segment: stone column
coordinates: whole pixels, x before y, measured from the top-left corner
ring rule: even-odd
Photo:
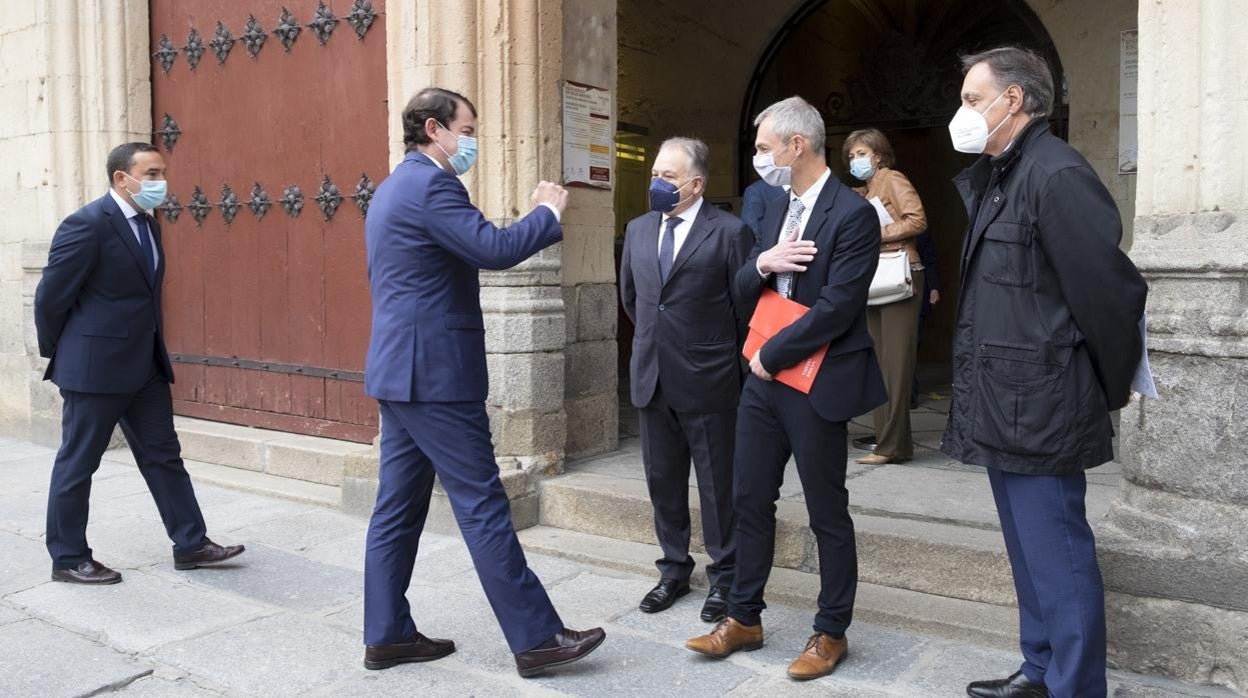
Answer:
[[[1121,413],[1122,486],[1101,537],[1113,658],[1123,668],[1248,689],[1248,305],[1248,98],[1242,90],[1242,66],[1248,63],[1248,20],[1235,0],[1206,0],[1188,3],[1140,2],[1140,164],[1133,259],[1149,281],[1149,348],[1160,400],[1136,399]]]
[[[414,93],[431,84],[458,91],[473,100],[478,110],[479,160],[464,181],[472,199],[496,225],[505,226],[532,210],[530,195],[539,179],[558,181],[561,167],[560,86],[562,63],[562,3],[558,0],[439,0],[435,2],[391,2],[386,9],[391,148],[391,161],[397,163],[404,155],[400,111]],[[530,473],[556,472],[565,456],[566,418],[563,405],[565,328],[560,246],[555,246],[506,271],[480,273],[491,386],[487,402],[498,460],[511,496],[533,496],[532,509],[517,506],[516,517],[537,515]],[[362,512],[371,507],[376,477],[375,458],[371,464],[360,460],[349,466],[343,496],[344,508]]]
[[[123,142],[152,139],[148,3],[144,0],[51,0],[13,3],[0,16],[0,158],[11,174],[0,182],[0,433],[55,445],[60,439],[60,404],[55,388],[41,380],[45,362],[39,358],[33,323],[33,293],[47,256],[48,243],[60,219],[106,191],[105,160],[110,148]]]
[[[618,301],[616,283],[614,194],[610,190],[576,189],[564,218],[565,240],[563,244],[563,296],[566,312],[565,408],[568,422],[566,450],[570,458],[617,449],[619,432],[618,354],[616,338]],[[616,0],[581,0],[565,3],[563,21],[563,77],[568,80],[609,90],[617,96],[617,75]],[[612,132],[616,116],[612,109]]]

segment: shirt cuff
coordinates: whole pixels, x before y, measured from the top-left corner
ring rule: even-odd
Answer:
[[[761,277],[765,279],[769,278],[770,273],[766,273],[762,271],[759,265],[760,260],[756,259],[756,263],[755,265],[756,269]]]
[[[556,219],[557,222],[561,222],[561,216],[560,212],[554,205],[547,202],[542,202],[539,206],[544,206],[550,210]]]

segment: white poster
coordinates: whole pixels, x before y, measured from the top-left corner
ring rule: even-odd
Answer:
[[[1137,91],[1138,81],[1138,30],[1130,30],[1121,32],[1120,55],[1120,105],[1118,172],[1122,174],[1136,174],[1138,169]]]
[[[565,80],[563,86],[563,184],[575,184],[611,190],[613,184],[613,166],[611,150],[613,141],[612,124],[612,98],[611,91]]]

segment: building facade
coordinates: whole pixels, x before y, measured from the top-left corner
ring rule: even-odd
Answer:
[[[645,206],[640,194],[657,144],[670,135],[698,135],[713,149],[708,197],[730,207],[749,180],[750,119],[770,101],[798,92],[824,110],[832,147],[853,127],[882,124],[894,139],[902,165],[925,197],[945,268],[954,269],[962,220],[947,178],[965,163],[948,148],[944,125],[957,104],[956,53],[1002,43],[1026,44],[1049,55],[1062,90],[1054,127],[1088,157],[1114,195],[1129,231],[1124,244],[1149,281],[1150,348],[1162,399],[1134,402],[1120,415],[1122,486],[1102,538],[1114,660],[1125,668],[1244,688],[1248,681],[1248,382],[1248,98],[1235,88],[1248,56],[1248,22],[1235,0],[1069,2],[1032,0],[986,4],[960,0],[645,2],[638,0],[219,0],[48,0],[14,4],[0,21],[0,207],[0,432],[45,443],[59,442],[58,393],[41,379],[30,304],[51,236],[61,218],[105,191],[103,160],[110,147],[128,140],[153,140],[166,155],[178,208],[161,211],[171,260],[167,307],[171,349],[178,354],[178,412],[189,417],[366,443],[377,433],[376,409],[359,390],[368,317],[361,234],[369,192],[403,154],[399,109],[418,88],[435,83],[470,95],[480,108],[480,161],[464,181],[476,203],[500,225],[527,212],[534,182],[561,179],[565,80],[611,90],[617,146],[615,190],[576,188],[564,218],[565,241],[513,269],[481,274],[491,377],[489,406],[501,466],[530,478],[556,473],[567,458],[611,451],[618,443],[620,360],[629,336],[617,320],[615,240],[624,223]],[[1137,138],[1123,138],[1123,41],[1138,30]],[[374,464],[357,458],[342,480],[344,501],[368,502]],[[944,304],[926,359],[945,361],[953,304]],[[1123,146],[1137,142],[1137,173],[1119,173]]]

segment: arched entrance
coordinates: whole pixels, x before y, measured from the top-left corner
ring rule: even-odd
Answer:
[[[950,148],[946,126],[956,110],[962,80],[958,56],[1003,44],[1034,48],[1048,59],[1058,89],[1058,103],[1051,118],[1055,134],[1066,137],[1069,117],[1061,59],[1043,23],[1023,0],[987,4],[965,0],[864,0],[852,2],[809,0],[794,10],[764,50],[745,91],[740,118],[739,175],[742,188],[756,179],[748,155],[752,152],[754,116],[772,102],[797,93],[819,108],[826,124],[830,166],[845,184],[856,184],[841,160],[841,146],[847,134],[858,128],[873,127],[883,130],[897,151],[897,168],[910,178],[922,197],[937,253],[942,301],[934,307],[926,325],[919,357],[927,380],[940,384],[947,372],[957,290],[958,249],[966,225],[963,207],[949,180],[974,159]]]
[[[1039,49],[1050,61],[1059,90],[1053,129],[1065,138],[1071,127],[1066,85],[1067,67],[1058,54],[1057,43],[1069,47],[1078,25],[1055,9],[1038,9],[1036,1],[1014,0],[988,4],[964,0],[782,0],[765,3],[732,0],[716,3],[712,11],[698,3],[654,3],[641,0],[618,0],[619,68],[620,175],[615,204],[617,236],[622,236],[625,222],[645,211],[644,188],[655,149],[669,135],[702,137],[712,149],[708,200],[738,212],[742,190],[757,178],[751,167],[754,116],[769,103],[797,93],[820,108],[827,124],[831,167],[844,183],[854,183],[838,157],[844,136],[856,128],[873,125],[885,131],[898,153],[898,167],[912,179],[924,201],[939,259],[942,300],[928,321],[920,357],[924,375],[938,383],[947,371],[956,286],[957,249],[966,218],[949,179],[972,160],[952,150],[945,127],[958,106],[960,54],[1007,43]],[[1086,95],[1089,103],[1096,101],[1095,148],[1105,148],[1115,136],[1103,115],[1104,89]],[[1104,81],[1103,70],[1081,55],[1076,61],[1084,90],[1094,83],[1087,72],[1099,69],[1096,81]],[[622,367],[626,366],[632,329],[621,315],[619,341]],[[1114,13],[1130,15],[1134,0],[1112,0]],[[1079,134],[1086,140],[1090,129],[1085,124]],[[1060,42],[1049,31],[1059,26]]]

